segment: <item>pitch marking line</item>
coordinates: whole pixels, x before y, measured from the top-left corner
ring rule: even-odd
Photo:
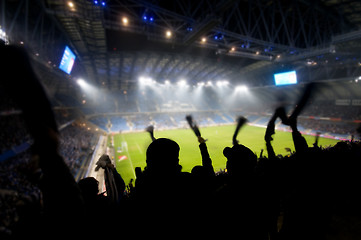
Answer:
[[[143,152],[140,147],[138,143],[136,143],[136,145],[141,155],[142,153],[143,155]]]

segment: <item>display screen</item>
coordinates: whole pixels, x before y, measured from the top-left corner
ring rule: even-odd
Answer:
[[[274,74],[275,84],[276,86],[281,85],[297,84],[297,78],[296,71],[288,71],[290,72],[286,72]]]
[[[72,52],[68,46],[66,46],[59,66],[60,69],[68,74],[70,74],[72,70],[76,57],[74,53]]]

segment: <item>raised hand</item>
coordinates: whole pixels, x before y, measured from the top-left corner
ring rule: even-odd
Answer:
[[[151,125],[149,126],[145,129],[148,133],[149,131],[150,136],[152,140],[153,141],[157,139],[154,137],[154,127],[155,126]]]
[[[187,115],[186,118],[187,121],[190,127],[198,138],[199,136],[200,138],[201,134],[197,125],[193,120],[193,117],[191,115]]]

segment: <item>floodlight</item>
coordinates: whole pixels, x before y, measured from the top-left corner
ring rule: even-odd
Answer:
[[[186,86],[187,83],[186,82],[183,78],[181,81],[180,79],[177,83],[177,85],[182,86]]]
[[[222,81],[217,81],[216,85],[219,87],[223,86],[227,86],[229,83],[229,82],[225,80],[220,80]]]
[[[127,17],[123,17],[122,20],[123,24],[126,25],[128,24],[128,18]]]
[[[139,77],[139,83],[143,85],[150,85],[156,83],[155,81],[148,77],[149,78],[144,77],[140,76],[142,77]]]
[[[170,81],[169,80],[165,80],[164,83],[165,85],[169,85],[170,83]]]
[[[248,87],[243,85],[239,86],[238,85],[235,89],[236,92],[244,92],[248,91]]]
[[[198,82],[197,85],[200,86],[204,86],[206,84],[203,82]]]
[[[83,87],[84,85],[85,87],[86,83],[83,79],[80,78],[77,80],[77,84]]]
[[[169,30],[167,31],[166,32],[166,37],[169,38],[172,36],[172,32]]]
[[[71,12],[72,10],[73,12],[76,11],[75,4],[71,1],[70,0],[67,4]]]

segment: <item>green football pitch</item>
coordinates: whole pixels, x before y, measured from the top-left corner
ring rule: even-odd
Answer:
[[[110,142],[112,137],[114,138],[114,145],[116,168],[123,178],[127,185],[131,178],[135,179],[134,168],[139,167],[144,168],[146,164],[145,152],[151,141],[149,133],[145,132],[137,132],[131,133],[115,134],[109,137],[108,141]],[[175,129],[173,130],[155,131],[154,134],[157,139],[163,137],[172,139],[178,143],[180,147],[180,162],[183,171],[189,172],[195,166],[201,164],[201,157],[196,136],[190,129]],[[223,155],[223,149],[227,146],[232,146],[232,138],[235,128],[234,124],[225,126],[205,127],[200,129],[202,135],[207,141],[208,150],[212,160],[215,171],[225,168],[226,163],[226,159]],[[259,157],[262,149],[265,149],[265,145],[264,138],[265,128],[247,125],[241,129],[237,139],[242,144],[250,148]],[[294,148],[291,132],[276,131],[274,137],[273,146],[276,154],[286,155],[288,153],[285,148],[290,148],[293,152]],[[323,138],[319,138],[319,145],[324,146],[334,145],[338,140]],[[314,141],[314,137],[305,135],[305,137],[310,147]],[[267,155],[266,149],[262,154]]]

